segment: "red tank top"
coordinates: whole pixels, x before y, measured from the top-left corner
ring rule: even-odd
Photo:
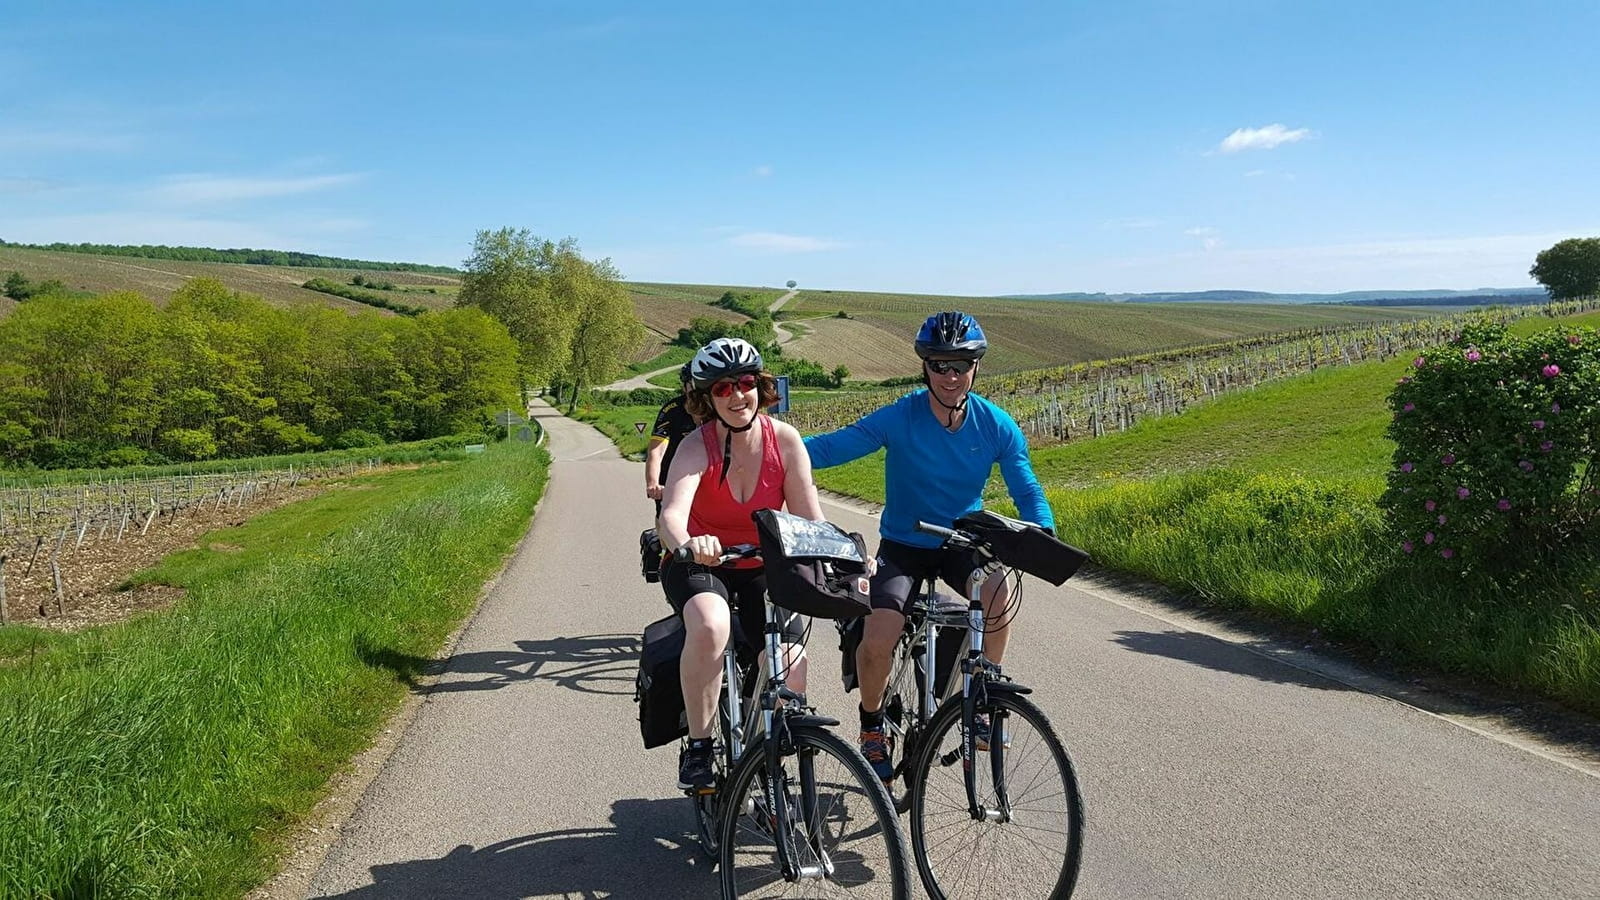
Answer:
[[[708,422],[698,430],[706,449],[708,464],[701,477],[690,511],[688,532],[692,535],[715,535],[724,547],[746,543],[760,543],[751,514],[759,509],[781,509],[785,500],[784,490],[785,470],[770,416],[758,415],[762,430],[762,457],[758,481],[749,499],[742,504],[734,498],[731,486],[721,477],[724,464],[721,443],[717,438],[715,422]],[[734,563],[734,567],[745,568],[761,566],[758,558]]]

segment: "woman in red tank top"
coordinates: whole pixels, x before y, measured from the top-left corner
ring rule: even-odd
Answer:
[[[657,531],[668,550],[687,545],[694,553],[695,563],[666,563],[661,580],[669,601],[683,618],[686,638],[680,668],[691,743],[680,760],[679,787],[688,790],[711,785],[710,743],[722,673],[721,656],[731,633],[730,601],[737,600],[740,630],[751,649],[764,647],[764,577],[759,558],[716,568],[724,546],[759,542],[751,514],[758,509],[786,507],[793,514],[815,520],[823,519],[808,454],[796,429],[761,412],[777,400],[773,377],[762,369],[761,357],[749,343],[736,339],[719,339],[701,349],[690,366],[693,390],[688,399],[689,411],[706,424],[682,441],[668,473]],[[806,626],[802,616],[793,616],[783,625],[789,684],[799,691],[805,691],[806,661],[798,639]]]

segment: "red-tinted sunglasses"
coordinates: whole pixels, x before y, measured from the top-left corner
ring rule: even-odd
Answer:
[[[933,373],[942,375],[951,373],[966,374],[977,364],[975,360],[943,360],[929,359],[925,361],[928,369]]]
[[[713,383],[710,388],[710,392],[714,397],[725,398],[731,395],[736,388],[741,392],[749,392],[755,389],[758,383],[758,377],[752,374],[745,374],[738,377],[736,381],[718,381]]]

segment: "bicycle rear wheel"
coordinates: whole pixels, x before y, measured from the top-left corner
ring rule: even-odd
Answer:
[[[969,811],[962,766],[962,697],[953,695],[930,721],[914,770],[910,815],[912,846],[923,883],[931,898],[1023,897],[1065,900],[1073,893],[1081,861],[1084,821],[1081,795],[1070,758],[1044,713],[1024,696],[995,692],[976,712],[990,716],[992,734],[1010,737],[997,752],[977,752],[973,761],[977,801],[985,810],[1000,810],[1003,788],[1011,818],[995,813],[976,821]]]
[[[910,897],[910,876],[904,840],[887,794],[857,749],[819,726],[791,726],[795,753],[782,757],[778,771],[769,775],[765,747],[758,743],[749,747],[730,778],[725,800],[721,848],[722,885],[724,898],[800,898],[826,897],[906,899]],[[800,873],[794,881],[785,878],[777,842],[783,841],[789,858]]]

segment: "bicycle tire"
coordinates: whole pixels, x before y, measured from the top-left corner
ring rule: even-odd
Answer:
[[[815,866],[827,874],[792,882],[783,879],[775,839],[778,805],[769,801],[765,739],[749,746],[730,778],[720,843],[723,898],[838,897],[910,900],[911,876],[904,836],[886,791],[856,748],[820,726],[801,725],[789,727],[795,751],[782,757],[778,779],[786,801],[784,809],[796,811],[789,827],[800,864]],[[812,773],[811,797],[801,786],[808,764]],[[809,840],[807,822],[814,822],[819,840]]]
[[[1013,813],[1012,822],[975,821],[969,813],[960,757],[963,704],[958,694],[946,701],[929,723],[915,766],[910,808],[910,826],[913,854],[925,889],[933,900],[998,896],[1064,899],[1073,895],[1081,863],[1085,822],[1082,798],[1071,759],[1045,714],[1026,697],[1009,693],[993,693],[975,712],[990,714],[992,727],[1009,732],[1009,745],[1001,755]],[[991,754],[979,751],[974,760],[979,802],[996,805]],[[1022,769],[1030,761],[1037,764],[1037,772]]]

